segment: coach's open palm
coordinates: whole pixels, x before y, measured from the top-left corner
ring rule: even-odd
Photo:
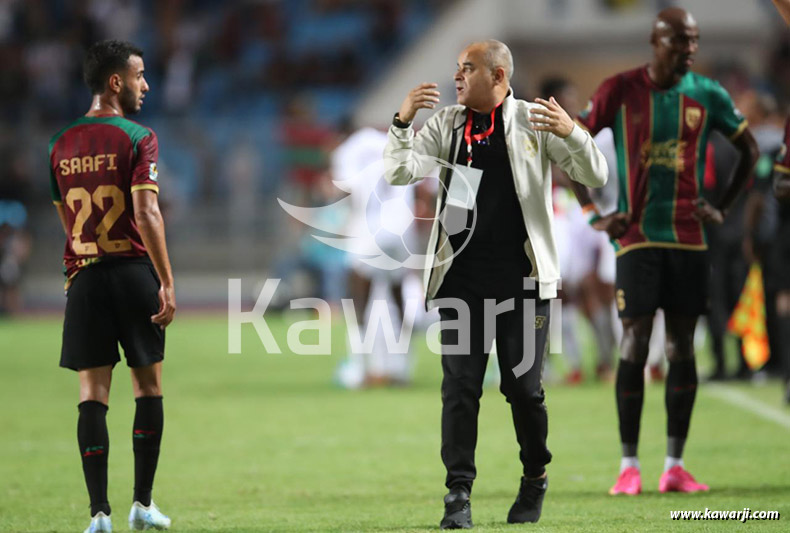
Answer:
[[[163,329],[169,325],[173,320],[176,309],[175,295],[173,286],[163,286],[160,287],[159,294],[160,307],[159,312],[151,317],[152,322],[159,325]]]
[[[404,100],[398,113],[399,119],[403,122],[412,122],[418,110],[424,108],[433,109],[439,101],[440,92],[435,89],[439,86],[435,83],[423,83],[410,91]]]
[[[573,130],[575,123],[568,114],[559,104],[553,96],[547,101],[541,98],[536,98],[535,102],[545,107],[534,109],[530,112],[529,120],[536,131],[546,131],[554,134],[561,138],[566,138]]]

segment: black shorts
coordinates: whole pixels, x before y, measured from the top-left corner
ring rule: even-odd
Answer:
[[[100,262],[87,267],[76,275],[68,289],[60,366],[76,370],[116,364],[120,360],[118,342],[122,345],[128,367],[146,367],[164,359],[165,332],[149,318],[159,311],[158,293],[160,284],[153,266],[147,258],[137,259],[115,259]]]
[[[710,267],[707,251],[699,251],[652,247],[632,250],[617,258],[616,283],[616,302],[620,317],[629,318],[652,315],[660,307],[667,313],[691,316],[698,316],[708,312],[708,282]]]

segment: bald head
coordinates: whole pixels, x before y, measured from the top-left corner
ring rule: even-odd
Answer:
[[[663,10],[657,15],[652,28],[650,40],[654,50],[654,58],[651,64],[651,76],[660,86],[669,86],[675,83],[691,69],[698,47],[699,39],[699,31],[697,23],[693,16],[683,8],[672,7]]]
[[[693,16],[687,11],[678,7],[671,7],[660,11],[654,22],[653,29],[653,36],[660,36],[675,33],[680,33],[689,28],[697,29],[697,23]]]
[[[478,49],[481,53],[484,64],[489,70],[493,71],[500,67],[504,70],[505,78],[509,83],[514,70],[512,54],[507,45],[498,40],[490,39],[485,41],[475,42],[467,46],[467,50],[473,48]]]
[[[509,89],[509,84],[513,71],[513,60],[509,48],[502,42],[495,40],[488,40],[472,43],[465,48],[458,57],[457,70],[454,79],[456,86],[457,102],[479,112],[488,112],[505,98]]]

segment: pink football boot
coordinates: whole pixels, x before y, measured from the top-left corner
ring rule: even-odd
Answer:
[[[614,486],[609,491],[610,495],[624,494],[633,495],[641,494],[641,479],[640,470],[635,467],[628,467],[621,472]]]
[[[704,484],[698,483],[690,473],[681,466],[677,465],[662,474],[659,484],[659,490],[661,493],[672,492],[679,492],[690,493],[709,490],[709,486]]]

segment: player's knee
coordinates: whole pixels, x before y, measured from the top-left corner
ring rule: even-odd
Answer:
[[[631,338],[627,338],[624,336],[621,348],[621,355],[620,359],[629,363],[645,365],[649,354],[649,336],[646,338],[638,336]]]
[[[621,345],[621,360],[636,364],[645,364],[649,353],[649,346],[652,329],[653,316],[630,319],[623,319],[623,337]]]
[[[666,348],[666,354],[667,358],[670,363],[677,362],[689,361],[694,359],[694,353],[693,340],[689,341],[690,340],[680,341],[667,339]]]
[[[108,405],[109,399],[109,387],[102,384],[91,384],[89,385],[83,385],[80,389],[80,402],[93,401]]]
[[[135,393],[135,398],[147,397],[156,396],[162,396],[162,389],[160,383],[147,383],[143,384],[139,384],[136,388]]]

